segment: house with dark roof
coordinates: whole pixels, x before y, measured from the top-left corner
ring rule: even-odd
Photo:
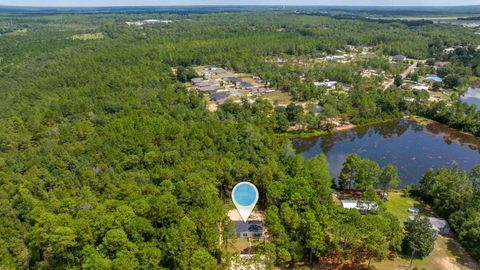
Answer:
[[[204,66],[205,71],[206,70],[210,70],[213,71],[217,70],[217,67],[214,65],[206,65],[208,66]]]
[[[397,62],[399,62],[407,60],[407,57],[403,55],[396,55],[392,57],[392,61]]]
[[[222,105],[223,104],[225,103],[227,96],[228,98],[228,93],[226,92],[217,92],[212,94],[211,95],[211,99],[218,103]]]
[[[261,238],[263,234],[263,223],[262,221],[258,221],[252,220],[254,221],[249,221],[245,222],[241,221],[233,221],[233,222],[235,226],[235,232],[237,236],[237,238]]]
[[[245,82],[241,82],[240,84],[240,88],[245,89],[252,89],[254,86],[250,83]]]
[[[241,80],[237,78],[232,76],[233,77],[224,77],[225,80],[231,83],[237,83],[241,82]]]

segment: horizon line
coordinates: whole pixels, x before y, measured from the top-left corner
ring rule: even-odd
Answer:
[[[325,5],[298,5],[276,4],[208,4],[204,5],[190,4],[166,5],[109,5],[105,6],[99,5],[98,6],[94,5],[77,6],[73,5],[56,6],[16,5],[0,5],[0,8],[132,8],[136,7],[141,8],[152,8],[163,7],[161,8],[169,7],[173,8],[178,7],[369,7],[373,8],[378,7],[389,7],[393,8],[397,7],[401,8],[410,7],[414,8],[417,7],[429,7],[433,8],[452,7],[480,7],[480,2],[479,4],[455,5],[411,5],[364,5],[360,4],[348,5],[339,5],[335,4]]]

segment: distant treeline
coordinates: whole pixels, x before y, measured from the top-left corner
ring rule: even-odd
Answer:
[[[458,18],[458,20],[470,20],[468,21],[473,20],[480,20],[480,16],[475,16],[473,17],[468,17]]]

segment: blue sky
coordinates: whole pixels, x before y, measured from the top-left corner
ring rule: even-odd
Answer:
[[[0,0],[0,5],[29,6],[134,6],[149,5],[153,6],[172,5],[357,5],[407,6],[409,5],[438,6],[438,5],[447,6],[470,5],[480,5],[480,0],[319,0],[232,0]]]

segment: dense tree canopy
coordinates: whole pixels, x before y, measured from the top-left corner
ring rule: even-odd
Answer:
[[[158,14],[173,22],[137,27],[128,26],[125,22],[151,18],[152,14],[63,14],[19,16],[2,13],[0,47],[0,266],[9,269],[222,269],[228,266],[226,251],[219,243],[230,236],[231,224],[226,214],[230,190],[239,181],[252,181],[260,191],[259,209],[264,210],[271,239],[259,248],[278,266],[291,266],[300,261],[315,263],[328,255],[360,264],[385,258],[392,252],[398,252],[403,235],[397,219],[381,210],[363,216],[354,210],[344,210],[334,205],[331,188],[333,184],[324,155],[308,160],[291,154],[289,140],[280,140],[275,133],[284,132],[294,123],[322,129],[328,119],[337,118],[360,124],[377,120],[396,118],[408,113],[416,113],[436,119],[456,128],[479,134],[478,111],[463,104],[428,103],[425,93],[393,87],[385,92],[379,80],[364,78],[359,73],[364,68],[376,68],[390,75],[397,74],[405,68],[405,64],[389,64],[386,56],[400,53],[417,58],[435,57],[447,45],[472,44],[479,39],[466,29],[445,25],[409,25],[396,22],[379,22],[283,12],[250,12]],[[271,83],[272,87],[289,93],[295,101],[314,101],[322,107],[322,113],[306,112],[298,103],[278,108],[261,98],[252,103],[228,101],[215,112],[207,110],[205,96],[187,89],[184,83],[194,77],[193,66],[212,64],[236,71],[256,74]],[[450,217],[461,241],[478,255],[478,173],[473,171],[468,175],[452,170],[428,171],[422,180],[420,190],[439,212]],[[390,167],[381,168],[373,161],[351,156],[345,166],[339,183],[342,188],[354,188],[365,191],[365,199],[376,199],[373,187],[379,184],[386,189],[397,186],[396,170]],[[469,50],[456,53],[451,65],[441,72],[450,88],[460,86],[463,78],[478,70],[479,55]],[[373,55],[354,64],[314,63],[310,66],[294,65],[295,61],[316,58],[345,49],[346,45],[373,47]],[[326,79],[352,85],[348,93],[342,89],[328,91],[312,83]],[[438,203],[439,195],[445,196],[448,205]],[[275,58],[290,60],[285,64],[276,63]]]

